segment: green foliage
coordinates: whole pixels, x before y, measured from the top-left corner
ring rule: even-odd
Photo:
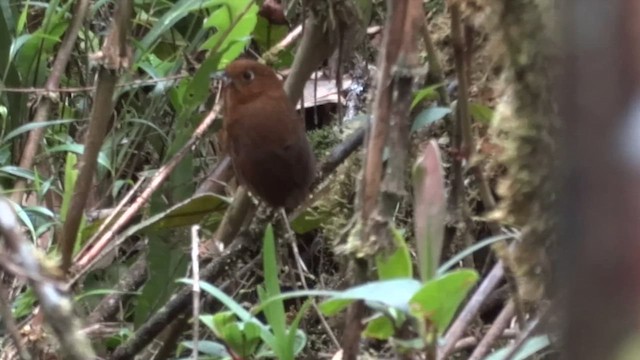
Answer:
[[[413,275],[413,269],[409,249],[401,232],[393,226],[390,232],[392,232],[395,245],[395,251],[387,257],[383,254],[376,255],[375,261],[379,280],[387,280],[401,278],[411,278]]]
[[[258,294],[261,302],[255,311],[262,310],[267,320],[268,326],[259,321],[253,314],[246,310],[234,300],[216,287],[204,282],[200,282],[200,288],[222,302],[229,310],[210,315],[204,315],[199,318],[223,343],[243,358],[253,357],[258,358],[275,358],[283,360],[293,360],[302,350],[306,343],[306,334],[298,328],[303,315],[311,304],[310,299],[304,303],[289,326],[286,324],[287,318],[284,306],[284,298],[280,295],[279,268],[277,264],[275,240],[272,226],[268,224],[263,241],[263,255],[264,285],[258,287]],[[211,342],[206,342],[203,352],[199,345],[199,351],[214,358],[229,359],[228,354],[220,353],[220,347]],[[180,282],[193,285],[193,280],[181,278]],[[193,347],[193,342],[183,343],[186,347]],[[215,357],[217,353],[221,357]]]
[[[427,282],[424,285],[410,300],[411,308],[411,313],[418,318],[432,324],[436,327],[438,334],[442,334],[448,326],[461,302],[462,302],[471,288],[477,281],[479,276],[475,270],[463,269],[461,270],[456,270]]]
[[[429,86],[417,91],[414,95],[410,109],[414,109],[418,104],[424,101],[433,101],[438,99],[439,95],[437,91],[438,88],[445,84],[439,83],[441,84],[436,84]]]
[[[411,128],[411,132],[414,132],[422,128],[432,124],[439,120],[443,118],[447,115],[451,113],[451,109],[446,107],[437,107],[433,106],[435,107],[430,107],[420,112],[415,118]]]
[[[494,115],[494,111],[490,108],[488,106],[473,102],[469,102],[469,113],[475,120],[485,124],[489,124],[492,120]]]

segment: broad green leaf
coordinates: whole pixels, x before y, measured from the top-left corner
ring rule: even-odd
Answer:
[[[19,127],[6,134],[3,140],[5,142],[17,136],[35,129],[40,128],[57,125],[70,123],[75,122],[81,120],[75,119],[64,119],[60,120],[53,120],[41,122],[30,122]]]
[[[464,300],[468,292],[477,281],[479,276],[475,270],[462,269],[444,275],[438,278],[429,281],[410,299],[411,309],[411,313],[418,318],[426,319],[435,325],[438,334],[442,334],[448,326],[461,302]]]
[[[222,329],[229,323],[237,321],[237,318],[232,311],[220,311],[213,315],[203,315],[199,316],[199,320],[212,330],[218,338],[222,337]]]
[[[230,355],[227,351],[225,346],[217,342],[206,340],[198,340],[198,352],[207,355],[211,356],[215,358],[230,358]],[[183,341],[182,345],[190,349],[194,350],[194,345],[193,341]]]
[[[32,171],[15,166],[3,166],[1,167],[0,168],[0,174],[3,173],[31,181],[35,181],[35,175]]]
[[[322,214],[317,212],[310,208],[304,210],[304,211],[290,223],[292,230],[298,234],[303,234],[316,229],[320,227],[326,221],[331,218],[332,214]]]
[[[319,304],[321,311],[327,315],[333,315],[344,309],[353,301],[358,300],[380,304],[398,309],[406,312],[409,311],[409,301],[421,287],[421,283],[414,279],[396,279],[372,282],[347,289],[343,291],[338,295]]]
[[[412,271],[413,269],[409,249],[403,236],[399,230],[392,226],[390,229],[393,235],[395,250],[393,253],[388,256],[380,254],[375,257],[377,271],[379,280],[387,280],[401,278],[412,278],[413,274]]]
[[[430,107],[420,112],[416,117],[412,125],[411,132],[414,132],[439,120],[450,113],[452,109],[444,107]]]
[[[283,25],[277,25],[271,24],[263,17],[258,17],[254,32],[253,33],[254,40],[263,51],[267,51],[281,40],[287,35],[289,31],[287,26]]]
[[[487,124],[489,124],[493,118],[494,112],[492,109],[487,106],[478,103],[472,102],[469,105],[469,112],[472,117],[477,121]]]
[[[371,338],[381,340],[386,340],[394,335],[394,328],[392,320],[388,316],[380,315],[368,322],[366,327],[363,332],[363,335],[368,338]]]
[[[242,324],[238,322],[231,322],[224,325],[221,330],[221,337],[228,346],[238,355],[243,358],[249,357],[255,350],[259,344],[260,340],[261,329],[254,323],[249,322],[245,324],[247,326],[242,326]]]
[[[227,208],[231,201],[230,199],[211,193],[199,194],[183,201],[160,213],[151,216],[142,222],[136,225],[136,232],[151,229],[159,230],[164,229],[170,229],[198,224],[213,213],[223,211]]]
[[[68,144],[63,144],[52,147],[46,150],[50,153],[63,152],[67,152],[74,153],[80,155],[84,154],[84,145],[75,143],[66,143]],[[102,150],[98,156],[98,164],[102,165],[106,169],[110,172],[112,172],[110,165],[109,160],[106,154]]]
[[[421,102],[425,100],[435,100],[439,97],[437,90],[439,87],[443,86],[443,82],[438,84],[435,84],[422,89],[416,92],[413,99],[411,104],[410,109],[412,109]]]
[[[230,2],[227,0],[210,0],[204,1],[180,0],[158,20],[148,33],[144,36],[139,45],[138,49],[152,49],[153,44],[157,41],[160,36],[171,29],[175,24],[190,12],[195,10],[211,8],[212,7]]]

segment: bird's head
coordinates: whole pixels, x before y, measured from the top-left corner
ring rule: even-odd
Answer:
[[[230,101],[236,104],[247,103],[265,93],[282,91],[282,83],[271,68],[256,61],[247,59],[238,59],[229,64],[225,70],[212,74],[214,79],[222,80],[224,85],[224,90],[226,97],[226,101]]]

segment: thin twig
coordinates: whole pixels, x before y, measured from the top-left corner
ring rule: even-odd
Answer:
[[[9,335],[13,342],[19,356],[21,360],[31,360],[31,355],[27,351],[24,346],[23,341],[9,305],[9,300],[7,292],[5,287],[0,282],[0,311],[2,315],[2,318]]]
[[[220,103],[217,103],[198,127],[195,131],[193,135],[177,153],[163,166],[156,172],[138,198],[123,213],[115,222],[111,228],[105,233],[87,253],[86,257],[79,260],[77,265],[79,269],[85,270],[94,265],[97,257],[115,236],[124,226],[150,199],[152,194],[157,190],[185,156],[191,151],[192,147],[198,143],[216,119],[220,109]]]
[[[62,290],[62,285],[50,275],[48,269],[41,263],[33,245],[20,234],[18,219],[9,201],[3,198],[0,201],[0,234],[4,239],[7,247],[19,261],[26,273],[41,276],[44,281],[35,281],[33,276],[29,276],[29,283],[39,301],[39,307],[42,312],[47,323],[52,329],[63,351],[68,359],[75,360],[81,360],[94,359],[96,356],[89,340],[81,330],[80,322],[73,312],[73,303]]]
[[[111,116],[113,112],[113,98],[118,75],[123,66],[128,66],[131,60],[126,51],[127,46],[126,37],[129,32],[133,6],[131,0],[123,0],[118,3],[111,26],[110,32],[104,43],[99,60],[100,66],[97,78],[97,87],[88,130],[84,140],[84,150],[80,159],[79,173],[73,190],[73,194],[58,243],[62,259],[61,264],[61,273],[66,273],[70,268],[79,227],[93,181],[94,174],[97,167],[98,156],[108,130]]]
[[[504,270],[501,262],[498,262],[487,276],[458,316],[455,321],[450,327],[444,338],[444,343],[439,350],[438,359],[445,359],[455,349],[455,345],[476,315],[481,306],[488,296],[493,291],[504,274]]]
[[[191,311],[192,301],[192,289],[188,288],[184,288],[173,297],[160,309],[147,320],[127,341],[116,348],[110,358],[112,360],[120,360],[131,359],[149,344],[163,329],[174,321],[178,316],[187,312]],[[200,274],[203,281],[213,281],[227,274],[229,268],[236,267],[238,262],[249,254],[257,252],[255,248],[257,241],[248,233],[241,233],[239,237],[226,249],[224,254],[205,267]],[[256,263],[259,257],[256,257],[246,266],[237,271],[237,275],[239,276],[250,270],[252,265]],[[231,283],[231,281],[227,281],[218,286],[222,290],[226,289]],[[253,249],[249,246],[253,244]]]
[[[491,348],[494,344],[501,336],[504,331],[508,326],[515,313],[515,306],[513,301],[509,301],[494,321],[489,330],[470,356],[468,360],[481,360],[490,352]]]

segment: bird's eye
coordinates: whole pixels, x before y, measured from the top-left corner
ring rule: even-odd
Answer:
[[[248,70],[242,74],[243,79],[247,81],[250,81],[254,79],[254,73],[252,71]]]

